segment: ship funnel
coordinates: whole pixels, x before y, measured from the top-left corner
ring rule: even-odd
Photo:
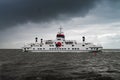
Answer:
[[[43,39],[41,39],[41,43],[43,43]]]
[[[36,42],[38,42],[38,38],[36,36],[35,41]]]
[[[82,40],[84,43],[85,41],[85,37],[83,35]]]

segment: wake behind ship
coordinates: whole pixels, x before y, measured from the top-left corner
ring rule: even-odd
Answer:
[[[82,43],[78,43],[74,40],[66,40],[65,37],[64,33],[61,31],[62,29],[61,27],[59,28],[60,30],[57,34],[56,36],[56,40],[43,40],[42,38],[40,42],[38,42],[38,38],[36,36],[35,41],[34,43],[30,43],[23,46],[25,47],[22,47],[23,52],[88,52],[97,51],[95,52],[99,51],[102,51],[103,47],[100,45],[94,45],[93,43],[89,43],[85,41],[85,37],[83,35],[82,39]]]

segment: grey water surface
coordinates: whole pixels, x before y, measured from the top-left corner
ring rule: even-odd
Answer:
[[[120,52],[115,50],[107,50],[103,52],[95,53],[30,53],[32,52],[25,53],[18,49],[0,49],[0,80],[120,80]]]

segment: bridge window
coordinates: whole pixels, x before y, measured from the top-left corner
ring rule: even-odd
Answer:
[[[65,38],[66,37],[62,34],[57,34],[57,37]]]

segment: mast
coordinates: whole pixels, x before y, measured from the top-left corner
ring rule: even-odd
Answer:
[[[60,26],[59,30],[60,28],[60,35],[62,33],[62,29],[64,29]]]
[[[60,26],[59,29],[60,30],[56,36],[56,39],[59,40],[65,40],[65,36],[63,32],[62,31],[63,28]]]

